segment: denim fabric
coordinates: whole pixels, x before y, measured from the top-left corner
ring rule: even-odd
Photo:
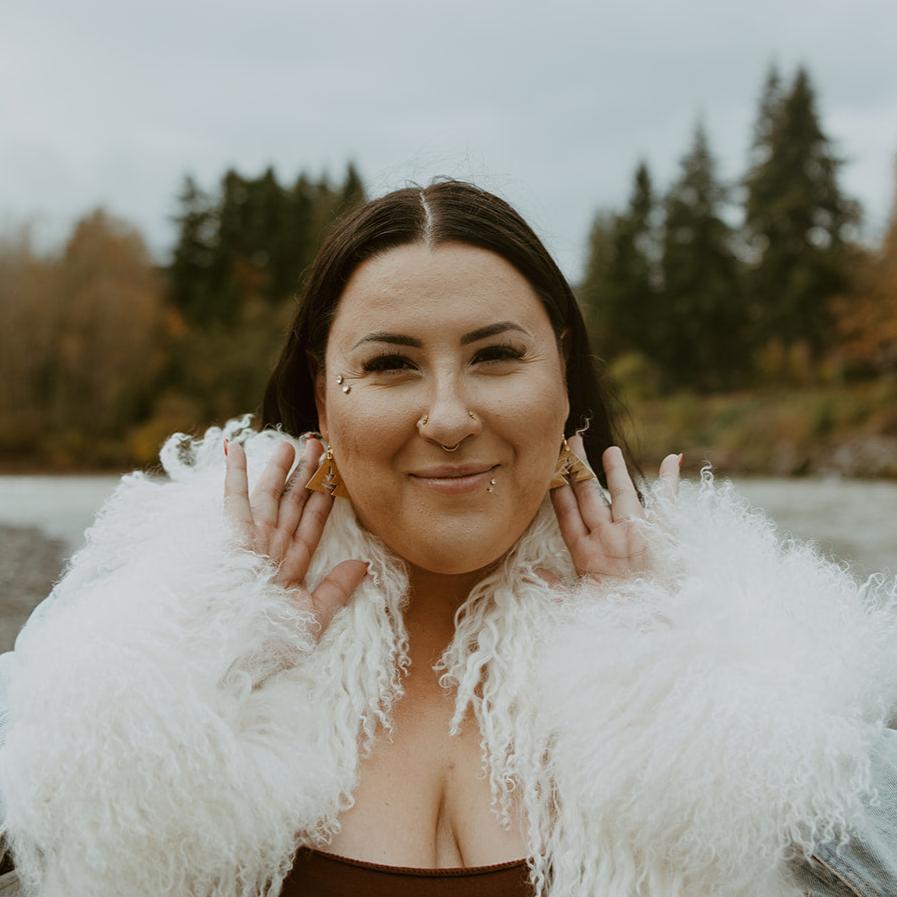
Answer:
[[[0,897],[18,897],[21,893],[21,888],[18,876],[14,870],[0,876]]]
[[[813,861],[798,870],[797,879],[811,897],[897,897],[897,730],[885,729],[872,754],[872,782],[878,792],[877,801],[867,801],[865,816],[855,828],[848,844],[838,848],[837,843],[821,845],[814,854]]]
[[[838,851],[834,846],[820,848],[819,858],[830,866],[847,884],[864,897],[897,897],[897,730],[886,729],[876,745],[872,758],[872,770],[873,782],[878,790],[878,798],[875,804],[869,804],[862,825],[857,830],[852,849],[850,844]]]

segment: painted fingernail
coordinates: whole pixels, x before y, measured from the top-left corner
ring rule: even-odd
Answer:
[[[684,459],[684,453],[680,453],[678,456],[678,462],[680,469],[681,469]]]
[[[227,457],[228,453],[228,441],[225,437],[223,445],[225,457]]]

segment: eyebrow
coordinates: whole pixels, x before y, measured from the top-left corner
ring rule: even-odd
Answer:
[[[482,327],[464,334],[459,341],[462,346],[511,330],[530,335],[526,329],[512,321],[503,321]],[[354,349],[367,342],[379,342],[420,348],[424,345],[421,340],[407,335],[378,331],[369,334],[357,342],[352,348]]]

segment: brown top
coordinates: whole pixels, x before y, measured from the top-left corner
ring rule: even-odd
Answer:
[[[284,884],[280,897],[355,897],[362,894],[366,897],[475,897],[532,897],[534,890],[530,883],[525,859],[484,866],[429,869],[378,864],[319,851],[309,847],[301,847],[297,852],[293,867]]]

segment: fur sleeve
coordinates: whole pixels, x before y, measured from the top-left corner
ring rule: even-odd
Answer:
[[[559,623],[548,636],[537,688],[552,733],[551,770],[560,801],[549,835],[557,879],[552,897],[594,893],[609,897],[647,893],[678,897],[801,894],[788,879],[789,861],[842,834],[862,813],[869,786],[872,748],[897,709],[897,588],[879,575],[861,583],[813,547],[779,535],[773,523],[736,493],[731,483],[716,484],[707,469],[698,483],[683,482],[675,505],[654,488],[649,492],[644,530],[653,555],[652,574],[626,581],[578,584],[561,602]]]
[[[312,648],[309,620],[273,582],[268,561],[236,546],[223,516],[224,436],[235,437],[246,420],[208,431],[198,443],[172,436],[162,451],[166,479],[135,473],[125,476],[87,534],[87,546],[77,554],[37,620],[26,625],[4,667],[8,706],[5,744],[0,751],[0,785],[6,800],[5,830],[27,893],[46,895],[235,895],[263,893],[264,875],[288,868],[295,833],[313,826],[320,810],[318,754],[301,746],[316,725],[314,708],[304,705],[294,683],[287,689],[278,672],[295,666]],[[260,472],[280,434],[270,431],[245,442],[251,479]]]

